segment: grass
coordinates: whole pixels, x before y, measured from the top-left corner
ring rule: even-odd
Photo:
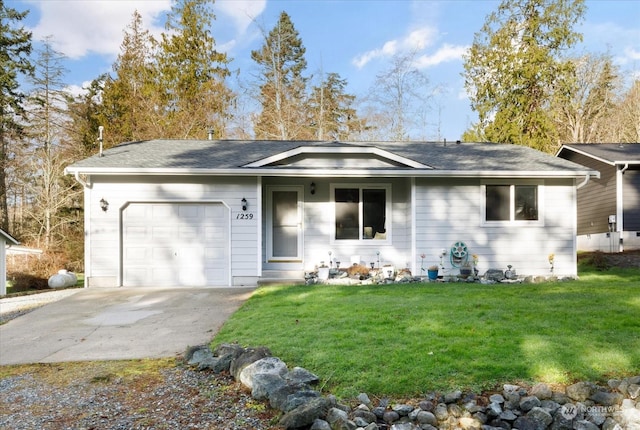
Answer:
[[[246,346],[267,346],[290,366],[302,366],[320,376],[325,390],[342,397],[352,397],[362,391],[376,396],[410,397],[433,391],[458,389],[485,390],[506,382],[565,384],[580,380],[602,381],[612,377],[640,373],[640,271],[618,269],[600,272],[590,269],[582,273],[579,281],[557,282],[529,285],[433,284],[408,284],[373,286],[281,286],[261,288],[231,317],[214,339],[212,343],[237,342]]]

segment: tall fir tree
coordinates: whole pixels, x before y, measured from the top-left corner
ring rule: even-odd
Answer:
[[[131,22],[125,31],[119,54],[117,59],[113,66],[115,76],[106,78],[102,94],[102,105],[100,113],[100,121],[106,128],[104,139],[105,147],[113,146],[122,142],[162,137],[162,131],[157,128],[158,122],[153,119],[159,101],[154,83],[155,78],[153,48],[155,41],[148,31],[143,28],[142,16],[135,10]]]
[[[24,130],[19,119],[24,116],[23,102],[25,95],[20,89],[19,76],[29,76],[33,74],[34,68],[29,59],[32,48],[31,40],[32,36],[20,23],[26,17],[28,12],[20,12],[5,5],[4,1],[0,0],[0,228],[9,230],[8,196],[7,171],[11,168],[10,161],[13,146],[24,137]]]
[[[584,0],[503,0],[495,11],[488,16],[481,30],[475,34],[473,43],[465,59],[465,84],[471,99],[471,107],[479,114],[479,122],[476,133],[493,142],[525,145],[551,153],[557,140],[556,128],[549,110],[556,88],[556,82],[571,71],[571,64],[562,59],[562,53],[582,39],[581,35],[572,28],[583,17],[585,10]]]
[[[257,117],[254,127],[256,138],[261,139],[287,140],[294,139],[307,139],[312,137],[308,122],[306,111],[306,88],[308,79],[303,74],[307,66],[305,55],[306,50],[299,35],[289,15],[285,12],[281,12],[278,22],[274,28],[264,38],[264,43],[260,49],[251,52],[251,58],[257,63],[260,70],[260,92],[258,98],[261,105],[261,110]]]
[[[215,17],[212,10],[213,0],[177,0],[173,5],[166,24],[166,31],[162,36],[156,55],[157,73],[155,82],[156,88],[161,97],[157,112],[162,113],[162,128],[166,137],[179,138],[201,138],[207,136],[209,130],[213,129],[215,137],[223,137],[225,132],[233,96],[225,80],[230,74],[228,67],[230,61],[225,53],[217,52],[215,40],[211,34],[211,27]]]

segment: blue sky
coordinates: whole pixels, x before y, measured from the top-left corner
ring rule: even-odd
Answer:
[[[217,18],[211,30],[220,51],[225,51],[232,59],[231,68],[240,70],[241,79],[250,80],[256,69],[249,52],[263,44],[261,29],[269,31],[275,24],[281,11],[286,11],[291,17],[306,48],[307,72],[312,74],[335,72],[348,81],[348,92],[362,97],[370,90],[377,73],[389,68],[392,56],[415,50],[420,68],[433,86],[445,89],[432,103],[432,118],[422,138],[456,140],[478,117],[471,109],[463,87],[462,53],[473,41],[474,33],[479,31],[489,13],[497,8],[499,1],[486,0],[219,0],[213,5]],[[170,9],[170,0],[4,0],[8,6],[20,10],[31,10],[25,25],[33,32],[34,40],[40,40],[49,35],[53,37],[54,48],[68,57],[66,83],[78,89],[104,72],[109,72],[119,50],[124,29],[131,21],[133,11],[137,9],[143,15],[143,25],[156,35],[162,31],[166,12]],[[584,40],[576,49],[576,53],[610,53],[626,78],[640,77],[640,0],[587,0],[587,14],[577,29],[583,33]]]

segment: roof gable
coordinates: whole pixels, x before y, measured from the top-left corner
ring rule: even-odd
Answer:
[[[301,168],[363,168],[367,169],[386,168],[403,168],[432,169],[432,167],[402,156],[374,147],[344,146],[340,147],[334,146],[323,147],[313,146],[301,146],[285,152],[279,153],[245,165],[242,167],[278,167]]]
[[[4,241],[11,244],[15,245],[19,245],[20,242],[8,233],[1,229],[0,230],[0,238],[4,238]]]
[[[558,156],[567,151],[571,151],[594,159],[610,165],[631,164],[640,164],[640,144],[571,144],[563,145],[558,152]]]

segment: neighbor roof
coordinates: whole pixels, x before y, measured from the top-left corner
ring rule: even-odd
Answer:
[[[103,156],[95,155],[68,166],[65,172],[75,174],[175,174],[236,175],[321,176],[336,176],[336,168],[328,166],[300,165],[282,163],[283,159],[322,153],[328,157],[345,157],[355,153],[366,154],[387,160],[389,165],[374,167],[339,168],[340,176],[376,175],[423,176],[493,176],[579,177],[599,174],[578,164],[523,146],[491,143],[393,142],[273,141],[241,140],[150,140],[125,143],[104,151]],[[269,163],[275,159],[279,163]]]
[[[19,241],[13,237],[8,233],[1,229],[0,230],[0,237],[4,237],[5,241],[6,242],[15,245],[19,245]]]
[[[628,164],[640,164],[640,144],[570,144],[562,146],[558,153],[567,150],[573,151],[590,157],[611,165]]]

